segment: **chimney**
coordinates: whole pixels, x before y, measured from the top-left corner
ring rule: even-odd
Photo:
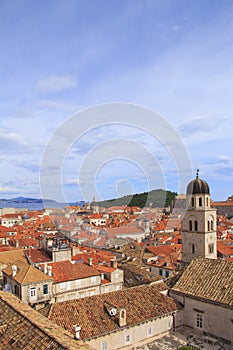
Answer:
[[[72,247],[72,256],[73,256],[77,255],[80,251],[78,247],[74,245]]]
[[[44,273],[47,274],[48,274],[47,263],[45,263],[44,266]]]
[[[116,269],[117,267],[117,261],[115,256],[114,259],[111,259],[111,267]]]
[[[52,277],[52,266],[47,266],[47,273],[49,277]]]
[[[74,337],[74,339],[79,340],[80,339],[80,335],[81,327],[80,325],[73,325]]]
[[[89,266],[93,266],[93,258],[88,258],[89,264]]]
[[[16,265],[12,265],[12,277],[15,277],[17,273],[17,266]]]
[[[127,325],[126,320],[126,310],[125,308],[121,308],[119,311],[119,326],[122,327],[126,326]]]

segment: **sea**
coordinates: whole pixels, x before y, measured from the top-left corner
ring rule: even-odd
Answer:
[[[0,209],[3,208],[10,208],[27,209],[28,211],[41,210],[48,208],[48,209],[51,208],[62,209],[67,206],[72,205],[78,206],[82,206],[85,204],[82,200],[82,202],[70,203],[60,203],[56,202],[36,203],[30,202],[32,203],[20,203],[14,202],[8,203],[0,202]]]

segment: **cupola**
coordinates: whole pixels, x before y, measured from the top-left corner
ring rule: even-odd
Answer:
[[[199,169],[197,169],[196,178],[189,183],[187,187],[187,195],[202,194],[210,194],[209,186],[206,181],[203,180],[199,178]]]

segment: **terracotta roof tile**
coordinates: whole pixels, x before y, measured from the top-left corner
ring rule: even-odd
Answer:
[[[8,265],[3,271],[7,276],[12,277],[19,283],[23,284],[34,283],[42,281],[47,281],[52,280],[52,278],[45,274],[43,272],[36,268],[28,264],[18,260],[12,264]],[[12,266],[16,264],[17,269],[16,274],[14,277],[12,275]]]
[[[166,255],[170,255],[171,253],[181,251],[182,247],[182,245],[180,244],[175,244],[171,245],[163,245],[155,246],[150,246],[146,247],[146,251],[147,250],[152,253],[156,256]]]
[[[176,304],[174,300],[160,293],[159,285],[154,285],[152,286],[142,286],[123,290],[85,298],[53,304],[49,314],[49,319],[54,321],[58,325],[70,331],[71,331],[74,324],[79,324],[81,327],[80,335],[82,340],[108,333],[116,331],[120,328],[118,323],[119,311],[123,307],[126,311],[127,326],[132,326],[151,319],[154,319],[163,315],[168,314],[177,310]],[[116,307],[117,312],[116,317],[110,316],[108,312],[108,305]]]
[[[48,349],[59,350],[86,350],[91,348],[79,341],[75,341],[68,332],[54,324],[46,318],[21,301],[11,293],[1,292],[0,293],[0,349],[11,350],[15,349],[20,350],[30,349],[31,350],[44,350]]]
[[[222,260],[214,259],[194,258],[172,290],[196,297],[227,305],[233,306],[233,262]]]
[[[45,253],[47,252],[42,249],[26,249],[24,250],[25,254],[32,264],[34,263],[38,263],[47,262],[51,261],[51,258]]]
[[[97,276],[102,274],[95,268],[95,267],[80,263],[81,264],[72,264],[70,261],[66,260],[68,261],[63,261],[51,263],[46,264],[52,267],[52,269],[53,279],[54,283],[58,283],[68,281],[85,278],[93,276]]]
[[[22,249],[18,249],[14,248],[14,250],[5,251],[1,251],[0,254],[0,264],[6,264],[13,263],[18,260],[20,260],[24,262],[26,262],[26,257],[25,259],[24,253]]]

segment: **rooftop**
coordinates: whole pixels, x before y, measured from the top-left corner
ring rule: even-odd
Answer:
[[[29,349],[34,350],[38,349],[43,350],[49,349],[58,350],[74,350],[91,349],[90,347],[82,343],[72,339],[72,335],[67,332],[63,329],[57,326],[33,309],[22,302],[16,297],[12,293],[0,292],[0,349],[10,350],[14,349],[21,350]]]
[[[95,267],[87,265],[82,263],[74,264],[67,260],[68,261],[63,261],[51,263],[48,263],[48,266],[51,266],[52,268],[53,279],[54,283],[58,283],[68,281],[85,278],[93,276],[101,275],[101,274]]]
[[[233,262],[228,261],[224,260],[199,258],[199,257],[193,259],[188,267],[184,272],[181,277],[178,281],[173,288],[174,291],[179,292],[196,297],[212,301],[213,302],[224,304],[228,306],[233,306]]]
[[[126,311],[127,326],[132,326],[151,319],[155,319],[163,315],[175,312],[177,310],[177,306],[173,299],[159,292],[164,289],[164,284],[157,284],[152,286],[142,286],[123,290],[94,296],[87,298],[73,300],[57,303],[52,305],[48,317],[58,325],[66,329],[71,332],[74,324],[79,324],[81,327],[80,339],[89,339],[102,334],[109,333],[119,330],[119,311],[124,308]],[[106,305],[110,305],[116,309],[116,313],[111,316]]]
[[[43,272],[36,268],[30,265],[19,260],[12,264],[8,265],[3,271],[7,276],[14,278],[15,281],[22,284],[33,283],[35,283],[43,281],[50,281],[52,278],[45,274]],[[15,276],[13,276],[13,266],[17,266],[16,267],[15,273],[16,272]]]

